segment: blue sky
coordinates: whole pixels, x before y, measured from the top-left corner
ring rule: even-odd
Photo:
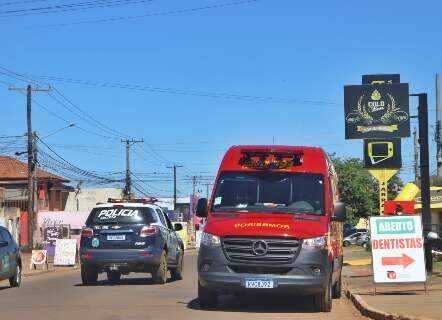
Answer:
[[[414,1],[315,1],[263,0],[231,6],[99,23],[75,24],[92,20],[166,12],[236,2],[227,0],[157,0],[124,6],[26,16],[6,17],[0,13],[0,30],[1,35],[0,66],[23,74],[58,77],[103,83],[116,83],[174,89],[166,92],[122,89],[46,80],[76,105],[95,119],[117,131],[136,138],[145,138],[146,144],[133,146],[132,170],[139,173],[165,173],[150,176],[166,179],[170,163],[180,163],[185,167],[179,170],[179,191],[189,194],[191,186],[184,178],[193,175],[214,175],[225,150],[232,144],[272,144],[273,136],[276,144],[301,145],[317,145],[345,157],[362,157],[362,141],[344,141],[343,85],[360,83],[362,74],[385,73],[400,73],[402,82],[408,82],[412,92],[429,92],[430,125],[434,127],[434,74],[442,71],[441,46],[442,20],[439,15],[442,7],[439,1],[427,1],[424,6]],[[87,133],[77,128],[69,128],[44,140],[58,153],[81,168],[102,172],[124,171],[124,147],[116,136],[111,139]],[[42,137],[66,125],[62,118],[95,133],[113,136],[95,125],[71,113],[45,93],[35,93],[35,100],[54,113],[52,115],[34,103],[34,127]],[[0,74],[0,101],[1,119],[0,136],[22,134],[25,130],[25,98],[20,93],[8,91],[8,83],[23,87],[26,83]],[[404,180],[412,178],[412,138],[403,139],[404,168],[401,175]],[[78,0],[41,1],[21,5],[3,6],[1,0],[0,11],[82,2]],[[172,185],[170,181],[144,183],[144,188],[154,194],[169,195]],[[432,142],[432,172],[435,167],[434,146]],[[223,94],[209,97],[203,97],[205,92]],[[416,110],[417,101],[411,100],[412,110]],[[237,99],[226,95],[241,95]],[[262,100],[255,97],[271,97]]]

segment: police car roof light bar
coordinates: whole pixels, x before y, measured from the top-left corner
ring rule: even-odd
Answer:
[[[150,197],[145,197],[147,198],[142,198],[126,199],[122,199],[108,198],[108,203],[154,203],[160,201],[156,198]]]

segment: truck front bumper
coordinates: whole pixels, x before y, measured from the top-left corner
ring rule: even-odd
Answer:
[[[328,250],[307,250],[300,248],[300,251],[294,260],[290,264],[272,265],[235,263],[227,259],[223,251],[222,247],[209,247],[201,246],[198,256],[198,264],[199,282],[202,287],[222,293],[230,293],[255,291],[263,291],[284,292],[302,295],[310,295],[322,292],[326,289],[332,270],[332,264],[328,257]],[[245,287],[246,279],[257,279],[255,278],[272,279],[274,288],[270,289],[250,289]]]

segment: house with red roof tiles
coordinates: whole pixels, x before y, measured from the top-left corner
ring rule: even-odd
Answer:
[[[28,241],[27,210],[28,164],[9,156],[0,156],[0,224],[8,228],[11,232],[16,240],[22,245],[26,245]],[[69,180],[49,172],[41,169],[37,169],[36,178],[36,206],[37,211],[63,211],[65,207],[69,192],[72,188],[65,185]]]
[[[26,211],[28,164],[9,156],[0,156],[0,188],[4,188],[4,202],[10,204],[14,204],[19,207],[24,211]],[[71,188],[65,185],[69,180],[49,172],[41,169],[37,169],[36,180],[37,190],[36,195],[38,210],[55,211],[63,211],[68,194]]]

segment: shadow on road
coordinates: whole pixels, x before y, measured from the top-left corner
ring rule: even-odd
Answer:
[[[130,286],[145,285],[143,286],[150,285],[154,286],[158,285],[161,286],[161,284],[155,284],[152,279],[152,278],[147,277],[143,278],[139,277],[138,278],[134,278],[130,277],[132,278],[121,278],[120,280],[116,281],[103,280],[99,280],[96,285],[91,285],[94,286]],[[79,283],[72,286],[79,287],[87,287],[89,286],[85,285]],[[175,282],[173,280],[169,279],[168,278],[167,283]]]
[[[316,312],[314,309],[313,301],[310,297],[294,296],[286,297],[288,296],[263,295],[258,295],[241,296],[229,295],[221,295],[219,298],[217,307],[212,309],[208,309],[200,307],[198,299],[196,298],[190,301],[187,305],[188,309],[199,310],[213,311],[236,312],[261,313],[312,313]]]
[[[8,285],[6,286],[0,286],[0,292],[1,290],[10,289],[14,289],[10,286]]]

